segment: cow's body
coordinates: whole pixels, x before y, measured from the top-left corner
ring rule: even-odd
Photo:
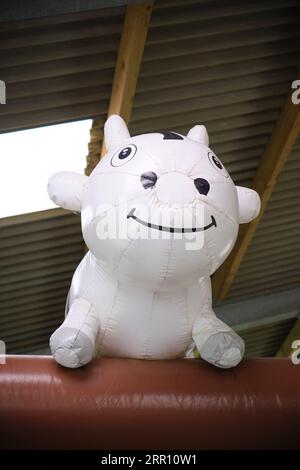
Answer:
[[[112,116],[106,124],[105,135],[108,153],[89,177],[65,173],[56,174],[50,181],[48,190],[53,201],[65,208],[81,212],[83,236],[89,251],[75,272],[70,290],[67,315],[63,324],[51,337],[51,347],[54,357],[60,364],[70,367],[78,367],[88,362],[96,355],[129,357],[141,359],[170,359],[180,357],[191,357],[195,345],[202,358],[220,367],[232,367],[241,360],[244,350],[243,342],[231,328],[216,318],[211,305],[210,275],[215,271],[229,254],[236,240],[239,224],[253,219],[259,211],[259,197],[254,191],[235,186],[223,165],[208,146],[208,137],[204,126],[195,126],[186,137],[172,132],[141,135],[131,138],[124,122],[117,116]]]
[[[103,356],[130,357],[144,359],[150,359],[175,358],[193,355],[194,343],[192,336],[193,327],[202,312],[207,312],[211,303],[209,278],[202,278],[198,283],[188,287],[179,288],[175,290],[154,292],[119,282],[98,263],[89,251],[75,271],[68,302],[71,306],[77,298],[85,298],[94,308],[99,318],[100,327],[95,346],[95,355]]]

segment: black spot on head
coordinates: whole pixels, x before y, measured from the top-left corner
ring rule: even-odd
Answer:
[[[172,132],[160,132],[164,135],[163,140],[184,140],[184,138],[180,135],[176,133]]]

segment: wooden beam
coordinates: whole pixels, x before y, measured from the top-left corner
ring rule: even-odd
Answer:
[[[153,3],[152,0],[142,4],[132,4],[127,6],[122,34],[118,52],[108,113],[108,117],[112,114],[120,114],[127,124],[130,119],[142,58],[147,35],[149,26]],[[101,153],[102,157],[106,152],[105,146],[103,142]]]
[[[276,356],[279,357],[290,357],[294,350],[292,347],[293,342],[297,340],[300,340],[300,318],[298,318],[295,323],[279,350]]]
[[[214,296],[222,301],[227,295],[248,247],[254,235],[256,229],[264,213],[276,183],[276,181],[290,153],[300,130],[300,105],[293,104],[291,98],[291,94],[289,94],[277,123],[274,129],[269,143],[263,156],[252,185],[252,188],[257,191],[261,198],[261,210],[259,216],[249,224],[241,225],[236,245],[228,258],[213,276],[212,283]]]

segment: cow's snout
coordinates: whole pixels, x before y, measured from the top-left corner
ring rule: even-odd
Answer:
[[[146,189],[155,187],[158,199],[163,203],[167,203],[171,204],[174,203],[185,204],[193,202],[196,196],[195,187],[200,195],[207,195],[210,188],[208,181],[202,178],[197,178],[193,180],[184,174],[175,172],[167,173],[158,178],[155,172],[150,171],[142,174],[140,178],[142,186]]]
[[[196,196],[195,187],[192,179],[185,175],[180,173],[174,172],[170,172],[162,175],[158,180],[156,184],[156,193],[158,198],[160,202],[165,203],[172,204],[176,203],[181,204],[187,204],[193,202]]]

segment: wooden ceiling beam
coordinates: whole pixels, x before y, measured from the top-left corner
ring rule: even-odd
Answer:
[[[149,27],[153,4],[152,0],[141,4],[131,4],[127,6],[124,21],[122,33],[119,45],[108,111],[107,118],[112,114],[120,114],[128,124],[130,119],[143,53]],[[89,152],[87,158],[87,166],[84,174],[89,175],[100,160],[101,156],[105,155],[106,151],[103,134],[103,122],[98,122],[98,119],[94,119],[90,132]]]
[[[241,225],[237,241],[233,250],[227,259],[212,277],[213,294],[215,298],[222,300],[227,296],[236,274],[241,264],[258,225],[262,218],[275,186],[278,177],[281,172],[286,161],[299,134],[300,128],[300,104],[293,104],[291,97],[292,89],[284,105],[280,116],[274,129],[269,143],[263,156],[252,185],[252,188],[257,191],[261,198],[261,210],[259,216],[249,224]]]
[[[152,0],[142,4],[132,4],[127,6],[122,34],[119,47],[113,83],[108,112],[108,117],[113,114],[119,114],[128,124],[130,119],[142,58],[150,21],[153,4]],[[106,153],[105,146],[103,142],[101,153],[102,157]]]

